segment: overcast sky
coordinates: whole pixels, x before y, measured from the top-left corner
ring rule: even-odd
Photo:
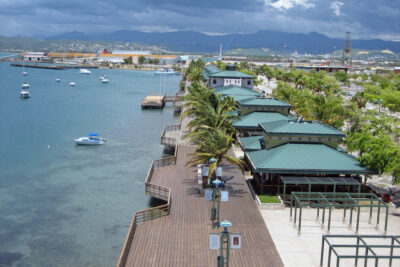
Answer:
[[[333,37],[345,38],[345,31],[350,31],[353,38],[359,38],[368,39],[375,38],[400,41],[400,0],[269,0],[201,0],[195,1],[183,0],[64,0],[0,0],[0,35],[7,36],[23,36],[52,35],[71,31],[92,32],[105,32],[126,29],[160,32],[182,30],[192,30],[210,34],[217,34],[238,32],[245,33],[251,33],[261,30],[273,30],[289,32],[308,33],[314,31]]]

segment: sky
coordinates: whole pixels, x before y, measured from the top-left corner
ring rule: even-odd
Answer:
[[[319,32],[330,37],[345,38],[345,32],[350,31],[353,39],[381,39],[395,41],[400,41],[400,0],[223,0],[203,0],[197,1],[179,0],[42,0],[0,0],[0,35],[9,37],[14,36],[49,36],[74,31],[78,31],[86,33],[97,32],[110,32],[118,30],[132,30],[165,32],[169,31],[186,30],[198,31],[209,34],[242,33],[252,33],[262,30],[269,30],[300,33]]]

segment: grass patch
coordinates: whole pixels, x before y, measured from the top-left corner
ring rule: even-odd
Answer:
[[[279,200],[278,196],[274,195],[258,195],[259,199],[260,199],[261,203],[281,203],[280,198]]]

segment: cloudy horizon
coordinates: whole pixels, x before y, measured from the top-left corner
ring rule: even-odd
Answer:
[[[20,36],[50,36],[75,31],[86,33],[93,33],[110,32],[120,30],[136,30],[150,32],[164,32],[188,30],[200,32],[212,35],[232,33],[252,33],[263,30],[267,30],[300,33],[318,32],[332,38],[345,38],[345,32],[350,31],[353,39],[381,39],[391,41],[400,41],[400,1],[381,0],[383,1],[335,0],[233,0],[228,2],[220,0],[196,2],[185,0],[164,1],[160,0],[146,0],[82,1],[74,0],[63,1],[55,0],[0,0],[0,31],[0,35],[9,37]]]

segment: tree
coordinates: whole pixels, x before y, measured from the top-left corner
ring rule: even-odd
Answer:
[[[131,56],[128,58],[124,58],[124,63],[127,64],[133,64],[132,57]]]
[[[140,56],[138,59],[139,63],[143,65],[146,59],[144,56]]]
[[[197,132],[195,141],[197,145],[196,150],[193,158],[186,164],[189,166],[194,166],[200,164],[208,163],[212,157],[217,160],[209,165],[209,173],[208,177],[211,179],[213,172],[222,161],[224,159],[242,169],[245,164],[242,160],[228,155],[228,152],[232,145],[236,141],[230,134],[226,133],[224,129],[208,127],[209,126],[202,126],[198,132]]]

